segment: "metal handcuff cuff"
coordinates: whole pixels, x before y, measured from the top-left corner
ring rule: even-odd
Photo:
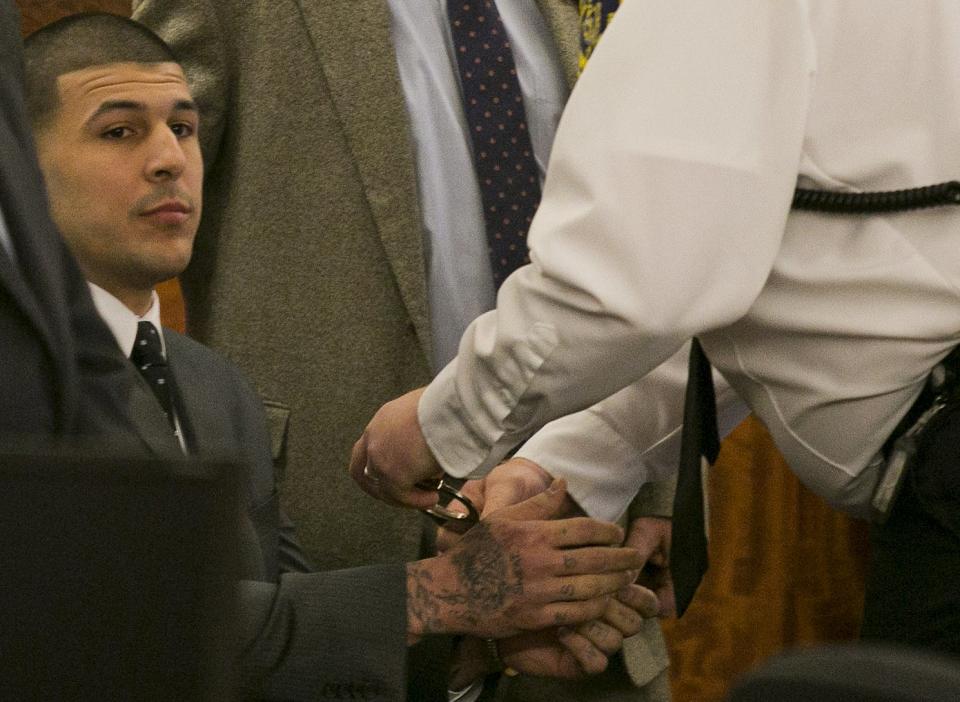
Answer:
[[[479,522],[479,512],[471,500],[460,491],[467,480],[445,474],[435,482],[430,480],[418,482],[415,487],[427,490],[436,490],[439,494],[437,504],[430,508],[426,508],[419,510],[428,515],[441,527],[462,535]],[[516,671],[506,665],[501,659],[496,639],[484,638],[483,642],[487,656],[497,669],[508,676],[518,675]],[[464,509],[455,509],[450,506],[458,502]]]
[[[418,482],[415,487],[427,490],[436,490],[439,494],[437,504],[430,508],[426,508],[419,510],[429,516],[440,526],[458,534],[463,534],[478,523],[480,517],[479,512],[471,500],[461,493],[461,489],[467,480],[460,478],[456,478],[445,474],[435,482],[430,480]],[[459,503],[464,509],[456,509],[450,506]]]

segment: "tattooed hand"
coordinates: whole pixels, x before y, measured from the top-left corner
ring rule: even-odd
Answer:
[[[480,512],[481,517],[485,517],[503,508],[523,501],[547,489],[553,480],[552,476],[537,464],[527,459],[513,458],[497,466],[483,479],[467,481],[461,490],[473,503]],[[437,534],[437,548],[440,553],[450,549],[461,535],[448,529],[440,528]],[[563,504],[556,517],[582,516],[583,512],[570,497],[566,496]]]
[[[409,564],[407,570],[408,631],[412,637],[427,633],[454,633],[496,638],[558,626],[574,625],[600,617],[606,610],[613,593],[633,581],[642,562],[637,550],[618,547],[624,535],[618,526],[583,517],[552,520],[562,508],[566,499],[565,484],[561,479],[536,496],[487,516],[442,556]]]
[[[644,620],[656,616],[658,605],[655,594],[639,585],[631,585],[622,589],[610,600],[602,618],[579,625],[574,629],[564,627],[512,637],[498,641],[500,657],[506,665],[524,674],[566,678],[573,678],[602,673],[606,668],[609,658],[622,648],[624,639],[639,632]]]
[[[658,608],[656,597],[651,591],[636,585],[630,585],[620,590],[609,602],[602,618],[579,625],[575,628],[560,627],[508,637],[497,641],[499,657],[507,667],[521,674],[547,677],[576,678],[600,673],[606,668],[609,658],[622,648],[623,640],[639,632],[645,619],[655,616]],[[480,639],[464,638],[455,654],[451,672],[450,689],[460,689],[495,670],[485,644]]]

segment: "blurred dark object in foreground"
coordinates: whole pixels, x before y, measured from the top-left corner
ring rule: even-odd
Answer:
[[[64,452],[57,455],[0,455],[0,700],[148,700],[215,701],[233,699],[236,635],[233,630],[237,565],[238,469],[230,464],[108,458]]]
[[[729,702],[953,702],[960,700],[960,660],[900,646],[871,643],[826,646],[794,651],[774,657],[744,677],[731,693]]]

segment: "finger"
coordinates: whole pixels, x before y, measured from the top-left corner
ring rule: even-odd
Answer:
[[[483,516],[487,515],[520,502],[526,498],[523,480],[515,480],[508,478],[500,478],[489,485],[486,490],[484,507],[482,512]]]
[[[366,468],[367,474],[373,476],[375,481],[372,486],[373,494],[382,500],[397,506],[421,509],[431,508],[438,504],[439,494],[436,489],[430,488],[416,484],[409,484],[407,480],[399,481],[382,474],[374,462],[369,461]]]
[[[664,565],[665,554],[669,552],[671,529],[672,524],[669,519],[661,517],[640,517],[631,521],[626,539],[625,545],[635,548],[642,554],[645,560],[651,560],[657,565]]]
[[[486,499],[486,479],[480,479],[478,480],[468,480],[459,490],[461,494],[471,501],[474,506],[482,515],[485,509]]]
[[[611,597],[628,584],[628,575],[623,572],[612,573],[569,576],[558,578],[552,578],[544,581],[528,583],[525,587],[525,593],[531,600],[540,602],[575,601],[585,601],[597,598]]]
[[[657,594],[649,589],[635,584],[631,584],[621,590],[613,602],[624,605],[644,618],[652,618],[657,616],[660,612],[660,603]]]
[[[639,555],[634,549],[619,547],[583,547],[558,551],[558,561],[555,565],[556,572],[567,575],[598,573],[606,573],[620,571],[631,571],[629,583],[633,581],[636,571],[642,561]]]
[[[366,450],[366,432],[353,444],[350,461],[348,470],[353,480],[362,485],[363,481],[363,470],[367,463]]]
[[[617,629],[624,638],[632,636],[638,633],[643,626],[644,618],[634,609],[624,604],[618,598],[613,598],[609,604],[603,616],[603,621],[607,624]]]
[[[676,608],[675,595],[672,580],[667,580],[664,584],[662,588],[657,591],[657,595],[660,603],[660,608],[659,617],[675,617],[677,613]]]
[[[590,641],[592,645],[606,656],[612,655],[622,648],[624,636],[618,629],[601,620],[592,620],[576,627],[576,632]]]
[[[442,554],[454,546],[463,535],[441,526],[437,531],[436,542],[436,550],[437,554]]]
[[[593,675],[601,673],[605,670],[608,664],[608,656],[587,637],[578,632],[562,626],[557,632],[558,641],[572,656],[580,669],[587,675]]]
[[[588,600],[576,601],[552,602],[533,613],[524,627],[532,630],[547,628],[553,626],[575,626],[591,620],[601,618],[609,603],[609,595]]]
[[[563,505],[566,494],[566,480],[558,479],[553,481],[546,490],[520,503],[501,509],[497,513],[497,518],[521,521],[532,520],[547,520],[558,514]]]
[[[366,432],[354,445],[351,454],[351,460],[349,469],[351,476],[363,491],[373,497],[388,502],[392,502],[382,492],[380,488],[380,479],[372,469],[368,461],[368,455],[366,441]]]
[[[440,496],[436,490],[426,489],[415,485],[411,487],[400,486],[384,477],[370,460],[368,455],[368,462],[361,467],[358,483],[363,490],[373,497],[388,504],[398,507],[407,508],[424,509],[435,506]]]
[[[584,517],[575,517],[551,522],[545,528],[549,535],[551,545],[561,547],[589,545],[614,545],[619,546],[623,540],[623,530],[615,524]]]

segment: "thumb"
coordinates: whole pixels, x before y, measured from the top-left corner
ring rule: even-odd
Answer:
[[[566,482],[563,478],[554,480],[546,490],[522,502],[503,508],[495,514],[499,517],[519,521],[546,520],[560,515],[566,495]]]
[[[521,503],[523,496],[523,486],[521,482],[510,480],[499,480],[486,487],[484,494],[484,501],[482,512],[484,516],[491,514],[509,506]]]
[[[660,517],[641,517],[631,521],[625,545],[637,549],[645,561],[650,561],[658,565],[665,565],[664,561],[669,549],[670,528],[671,524],[670,520]]]

